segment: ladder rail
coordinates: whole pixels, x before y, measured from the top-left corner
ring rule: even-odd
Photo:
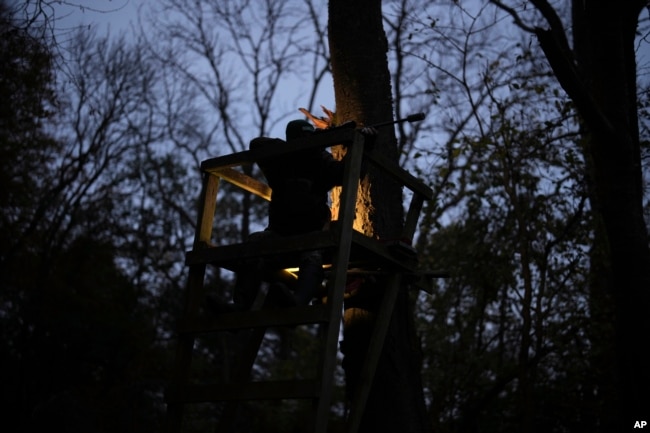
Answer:
[[[327,303],[330,309],[330,317],[325,340],[324,356],[321,367],[321,395],[317,403],[315,420],[314,433],[326,433],[331,401],[334,373],[337,365],[338,341],[343,313],[344,288],[346,283],[348,263],[350,255],[357,194],[357,188],[361,171],[361,164],[363,156],[364,140],[362,134],[357,134],[354,142],[348,150],[350,154],[344,168],[344,184],[341,189],[339,218],[339,248],[333,259],[333,277],[329,282]]]
[[[196,247],[209,241],[212,235],[212,228],[216,206],[216,199],[219,187],[219,179],[204,173],[199,206],[199,214],[195,231],[194,246]],[[180,387],[189,381],[192,358],[192,353],[195,341],[195,335],[181,332],[178,336],[178,342],[172,374],[174,378],[171,388],[168,392],[174,395],[180,392]],[[193,317],[198,313],[204,293],[203,285],[206,268],[206,264],[197,264],[190,267],[185,297],[183,317]],[[181,430],[184,408],[184,403],[177,401],[168,401],[167,424],[169,433],[175,433]]]

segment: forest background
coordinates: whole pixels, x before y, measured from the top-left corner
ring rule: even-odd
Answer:
[[[309,0],[239,0],[212,2],[164,0],[142,8],[134,25],[110,35],[89,26],[62,26],[54,2],[1,2],[2,46],[2,111],[0,261],[0,366],[3,422],[22,433],[56,427],[62,431],[105,432],[161,431],[165,408],[163,396],[174,351],[174,334],[185,282],[184,253],[191,246],[200,182],[198,167],[201,160],[246,149],[250,139],[260,135],[282,136],[282,126],[304,107],[316,113],[332,101],[327,41],[326,3]],[[426,206],[416,241],[423,268],[448,270],[451,276],[414,298],[427,408],[436,432],[519,431],[524,413],[536,420],[532,431],[600,431],[611,416],[614,361],[608,355],[607,338],[614,332],[608,314],[595,309],[594,223],[576,108],[556,80],[533,35],[514,25],[507,11],[483,0],[466,2],[383,1],[396,118],[416,111],[428,114],[424,122],[396,127],[401,164],[433,188],[436,198]],[[221,205],[216,231],[222,243],[239,241],[265,225],[264,204],[233,191]],[[644,10],[637,31],[637,96],[645,188],[648,165],[647,14]],[[260,423],[255,432],[289,432],[300,408],[258,406],[249,409]],[[218,410],[200,407],[191,413],[190,431],[203,431],[214,423]],[[214,272],[209,282],[216,295],[229,300],[233,276]],[[208,371],[224,349],[216,341],[201,345],[202,361]],[[258,373],[273,375],[272,352],[282,349],[271,341]],[[556,2],[567,29],[571,28],[569,3]],[[301,368],[300,342],[293,342],[295,368]],[[94,6],[84,12],[108,16],[113,9]],[[517,11],[531,21],[540,20],[532,10]],[[522,400],[521,386],[526,382],[532,391]],[[647,193],[643,213],[648,222]]]

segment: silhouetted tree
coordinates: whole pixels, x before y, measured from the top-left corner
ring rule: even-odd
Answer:
[[[590,189],[590,201],[595,215],[596,239],[593,254],[593,303],[595,319],[612,317],[616,332],[614,341],[608,342],[606,333],[600,343],[609,345],[608,351],[617,361],[615,398],[620,409],[616,424],[607,423],[605,427],[615,431],[647,415],[650,399],[643,390],[650,386],[650,373],[647,368],[648,354],[639,343],[650,333],[650,317],[646,314],[650,307],[650,248],[643,210],[644,193],[639,134],[635,41],[639,15],[648,3],[644,0],[631,1],[621,4],[611,1],[588,2],[572,1],[571,34],[553,6],[545,0],[530,1],[538,14],[537,20],[499,1],[492,1],[511,14],[519,26],[535,35],[559,82],[572,100],[583,122],[584,131],[584,152]],[[611,314],[606,311],[609,307],[610,299],[612,304]]]
[[[135,132],[144,118],[138,97],[147,92],[148,73],[134,57],[119,57],[120,49],[111,52],[106,43],[97,42],[87,33],[72,41],[66,79],[56,82],[51,52],[40,37],[32,36],[30,27],[17,26],[13,16],[2,8],[2,95],[11,103],[2,118],[2,160],[3,184],[0,258],[2,358],[2,405],[8,409],[5,423],[22,431],[41,431],[46,427],[66,431],[135,431],[155,427],[158,412],[162,361],[149,368],[153,358],[164,359],[157,350],[155,320],[149,288],[130,278],[131,267],[125,265],[120,236],[134,221],[123,217],[129,192],[125,164],[142,142]]]
[[[387,41],[383,28],[381,2],[377,0],[351,2],[339,0],[329,0],[329,41],[336,102],[336,117],[341,122],[351,120],[367,125],[391,119],[393,115],[391,81],[386,53]],[[386,431],[420,432],[429,430],[420,378],[419,349],[412,324],[412,312],[407,289],[406,285],[400,290],[384,348],[372,386],[359,432]],[[399,185],[371,170],[361,183],[355,223],[356,227],[367,235],[383,239],[399,237],[403,221],[402,197]],[[358,384],[358,377],[373,324],[375,299],[365,303],[361,302],[346,307],[344,337],[342,344],[348,391],[352,396]],[[399,161],[395,133],[385,129],[375,142],[376,149],[394,161]]]

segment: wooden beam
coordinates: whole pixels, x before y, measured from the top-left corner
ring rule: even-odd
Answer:
[[[376,151],[366,152],[366,157],[373,163],[379,166],[388,174],[397,180],[401,184],[405,186],[415,193],[423,196],[427,200],[431,200],[433,197],[433,190],[417,178],[389,159]]]
[[[258,149],[244,151],[205,160],[201,163],[201,170],[207,172],[211,172],[224,167],[230,167],[251,164],[263,159],[279,156],[300,150],[304,150],[314,148],[325,148],[340,144],[350,144],[358,133],[355,129],[342,128],[334,129],[316,133],[307,137],[280,143],[276,146],[269,146]]]
[[[301,235],[281,237],[281,236],[234,244],[215,247],[207,247],[186,252],[186,265],[210,263],[231,269],[240,265],[251,259],[266,257],[272,257],[277,259],[278,263],[289,262],[285,267],[297,266],[295,262],[291,265],[291,261],[296,262],[299,252],[337,247],[337,239],[334,231],[321,231]]]
[[[268,185],[253,178],[240,171],[230,167],[224,167],[211,171],[210,173],[223,179],[244,190],[254,194],[268,201],[271,201],[271,189]]]

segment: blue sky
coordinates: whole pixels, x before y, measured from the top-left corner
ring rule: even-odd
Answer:
[[[109,30],[112,34],[119,31],[124,31],[129,28],[130,24],[137,22],[137,16],[138,8],[147,3],[147,0],[102,0],[96,1],[79,0],[64,2],[54,5],[55,9],[55,16],[59,21],[56,25],[62,28],[66,28],[77,25],[87,25],[92,24],[97,25],[101,33]]]

